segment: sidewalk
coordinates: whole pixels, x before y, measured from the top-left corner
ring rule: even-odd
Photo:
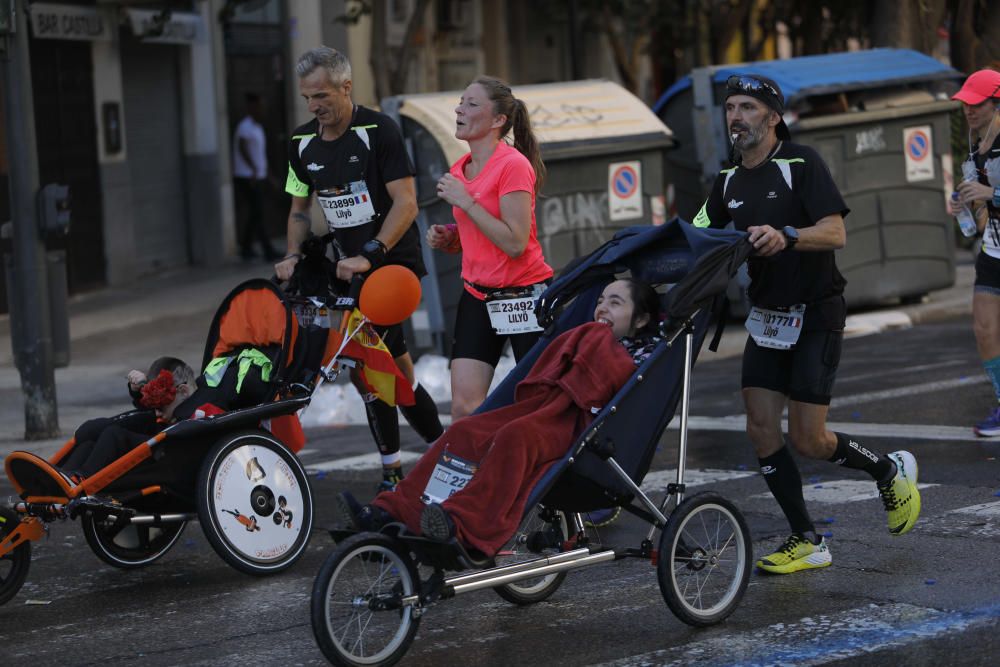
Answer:
[[[84,420],[130,409],[123,380],[129,368],[142,368],[159,355],[173,354],[198,363],[212,316],[222,299],[236,284],[253,277],[269,278],[271,271],[269,264],[233,262],[220,267],[173,270],[126,287],[109,288],[71,298],[68,307],[70,317],[71,363],[67,368],[56,370],[56,380],[59,424],[65,437],[25,443],[23,401],[19,374],[13,363],[8,316],[0,316],[0,457],[15,449],[26,449],[45,455],[54,452]],[[847,336],[865,335],[970,313],[974,268],[971,254],[959,251],[955,286],[929,294],[922,303],[905,306],[889,306],[850,314],[847,326]],[[741,354],[746,335],[739,322],[730,322],[726,329],[718,353],[702,353],[701,363]]]

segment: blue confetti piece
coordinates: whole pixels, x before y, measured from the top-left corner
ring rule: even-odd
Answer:
[[[851,415],[852,419],[856,420],[860,420],[861,418],[861,412],[859,411],[853,411]]]
[[[813,476],[808,478],[809,483],[815,484],[815,483],[819,482],[820,477],[816,476]]]
[[[936,584],[936,580],[934,579],[927,579],[925,582],[926,585],[934,585]]]
[[[192,539],[186,539],[185,543],[185,547],[194,547],[196,542]]]
[[[316,479],[319,480],[323,479],[326,477],[327,473],[326,471],[318,471],[316,474]]]
[[[822,489],[823,487],[823,485],[821,484],[817,484],[812,487],[815,489]]]
[[[831,524],[835,523],[835,518],[831,517],[826,517],[828,518],[823,518],[818,520],[817,522],[823,524]]]
[[[998,491],[993,494],[993,495],[997,497],[1000,497],[1000,491]]]
[[[739,464],[738,466],[737,464],[737,469],[742,471],[747,469],[747,465],[745,464]],[[1000,493],[997,494],[1000,495]]]
[[[831,531],[827,531],[823,533],[822,532],[822,536],[828,538],[832,538],[833,535]]]

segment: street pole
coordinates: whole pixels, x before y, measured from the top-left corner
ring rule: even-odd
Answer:
[[[13,289],[9,289],[13,355],[20,374],[25,414],[25,440],[34,440],[59,436],[46,265],[46,254],[36,210],[36,196],[40,189],[34,117],[27,25],[27,0],[0,0],[0,10],[14,2],[13,33],[1,38],[7,40],[6,57],[0,57],[0,77],[4,100],[8,154],[12,228],[13,271],[7,274],[12,278]]]

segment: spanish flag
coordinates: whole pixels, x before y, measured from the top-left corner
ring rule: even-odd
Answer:
[[[350,332],[358,329],[352,340],[347,343],[343,355],[361,362],[360,375],[371,392],[388,405],[414,405],[415,399],[412,388],[406,378],[399,369],[385,344],[370,324],[366,323],[357,329],[364,318],[359,309],[355,309],[349,317],[345,331]],[[344,333],[331,330],[327,346],[328,355],[327,360],[338,347]]]

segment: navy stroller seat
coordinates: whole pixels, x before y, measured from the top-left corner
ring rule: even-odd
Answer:
[[[685,355],[684,346],[670,343],[669,336],[683,326],[692,328],[695,358],[708,330],[715,300],[723,298],[728,279],[753,251],[743,232],[698,228],[676,218],[660,227],[628,227],[555,280],[540,298],[536,311],[541,323],[549,323],[541,339],[476,412],[494,409],[512,403],[515,385],[523,379],[546,346],[560,334],[592,319],[598,296],[615,275],[629,270],[632,277],[652,285],[674,285],[664,296],[662,331],[665,339],[572,446],[560,462],[553,464],[529,496],[526,512],[540,502],[553,509],[583,513],[616,505],[627,505],[633,497],[632,489],[610,470],[604,459],[611,455],[637,485],[647,473],[659,438],[670,422],[681,397]]]

